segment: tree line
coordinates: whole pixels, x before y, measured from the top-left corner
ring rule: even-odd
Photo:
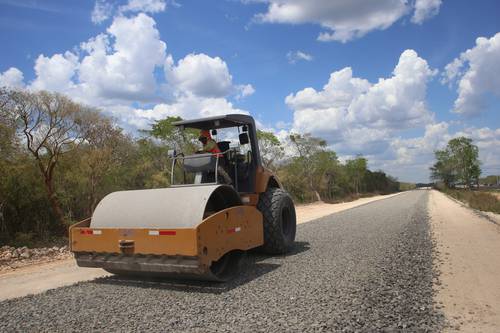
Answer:
[[[171,117],[155,122],[149,130],[142,131],[139,136],[131,136],[118,126],[115,120],[106,116],[97,109],[76,103],[67,97],[57,93],[0,89],[0,244],[14,241],[25,243],[63,235],[70,224],[90,216],[100,199],[110,192],[121,190],[166,187],[170,185],[171,161],[168,156],[167,150],[180,147],[189,154],[197,148],[197,132],[188,130],[183,132],[177,130],[171,123],[181,118]],[[297,202],[308,202],[318,200],[333,201],[366,193],[387,193],[399,191],[398,181],[381,171],[372,171],[367,168],[367,159],[361,156],[340,163],[336,153],[329,149],[325,141],[307,134],[290,134],[291,155],[282,143],[272,132],[257,131],[263,163],[275,172]]]

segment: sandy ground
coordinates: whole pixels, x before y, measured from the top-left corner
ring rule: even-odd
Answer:
[[[487,192],[495,196],[499,199],[500,199],[500,192],[496,191],[490,191],[492,192]]]
[[[7,299],[25,296],[31,294],[35,294],[43,292],[47,290],[74,284],[80,281],[92,280],[99,277],[110,275],[110,274],[101,269],[89,268],[79,268],[73,259],[65,259],[55,262],[45,263],[28,266],[0,275],[0,301]]]
[[[500,217],[490,213],[487,219],[483,213],[478,213],[451,199],[439,192],[432,190],[429,197],[429,210],[432,228],[438,251],[437,264],[441,272],[440,282],[436,284],[437,294],[437,302],[443,306],[443,310],[452,327],[446,331],[481,332],[500,332],[500,225],[492,222]]]
[[[0,301],[23,296],[40,293],[47,290],[73,284],[82,281],[86,281],[109,275],[110,274],[101,269],[83,268],[77,267],[73,258],[56,262],[32,265],[14,270],[7,273],[0,273]],[[350,202],[336,204],[316,203],[305,205],[296,206],[297,220],[298,223],[302,223],[309,222],[321,217],[379,200],[398,195],[399,193],[389,195],[369,197]]]

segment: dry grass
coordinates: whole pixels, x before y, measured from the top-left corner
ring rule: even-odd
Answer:
[[[472,208],[484,211],[492,212],[500,214],[500,198],[496,194],[492,193],[475,191],[467,190],[453,190],[449,189],[444,191],[447,194],[467,204]]]

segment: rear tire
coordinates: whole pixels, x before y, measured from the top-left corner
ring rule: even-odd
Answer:
[[[261,194],[259,200],[257,207],[263,215],[264,239],[264,245],[260,248],[265,252],[271,254],[284,254],[290,251],[293,247],[295,239],[296,229],[296,216],[294,204],[291,198],[287,192],[279,188],[268,188],[266,192]]]

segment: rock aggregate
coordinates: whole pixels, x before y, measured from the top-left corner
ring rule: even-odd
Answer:
[[[267,256],[251,252],[246,260],[244,273],[232,282],[222,284],[126,278],[114,276],[48,291],[43,294],[0,302],[0,332],[49,332],[113,331],[192,332],[436,332],[444,326],[443,315],[433,302],[433,282],[437,277],[433,265],[434,247],[431,240],[426,210],[427,192],[413,191],[322,218],[314,222],[298,225],[296,249],[287,256]]]
[[[37,263],[70,258],[71,254],[67,246],[57,247],[58,246],[50,247],[34,248],[22,247],[18,248],[10,246],[2,246],[0,249],[0,272],[14,269]]]

